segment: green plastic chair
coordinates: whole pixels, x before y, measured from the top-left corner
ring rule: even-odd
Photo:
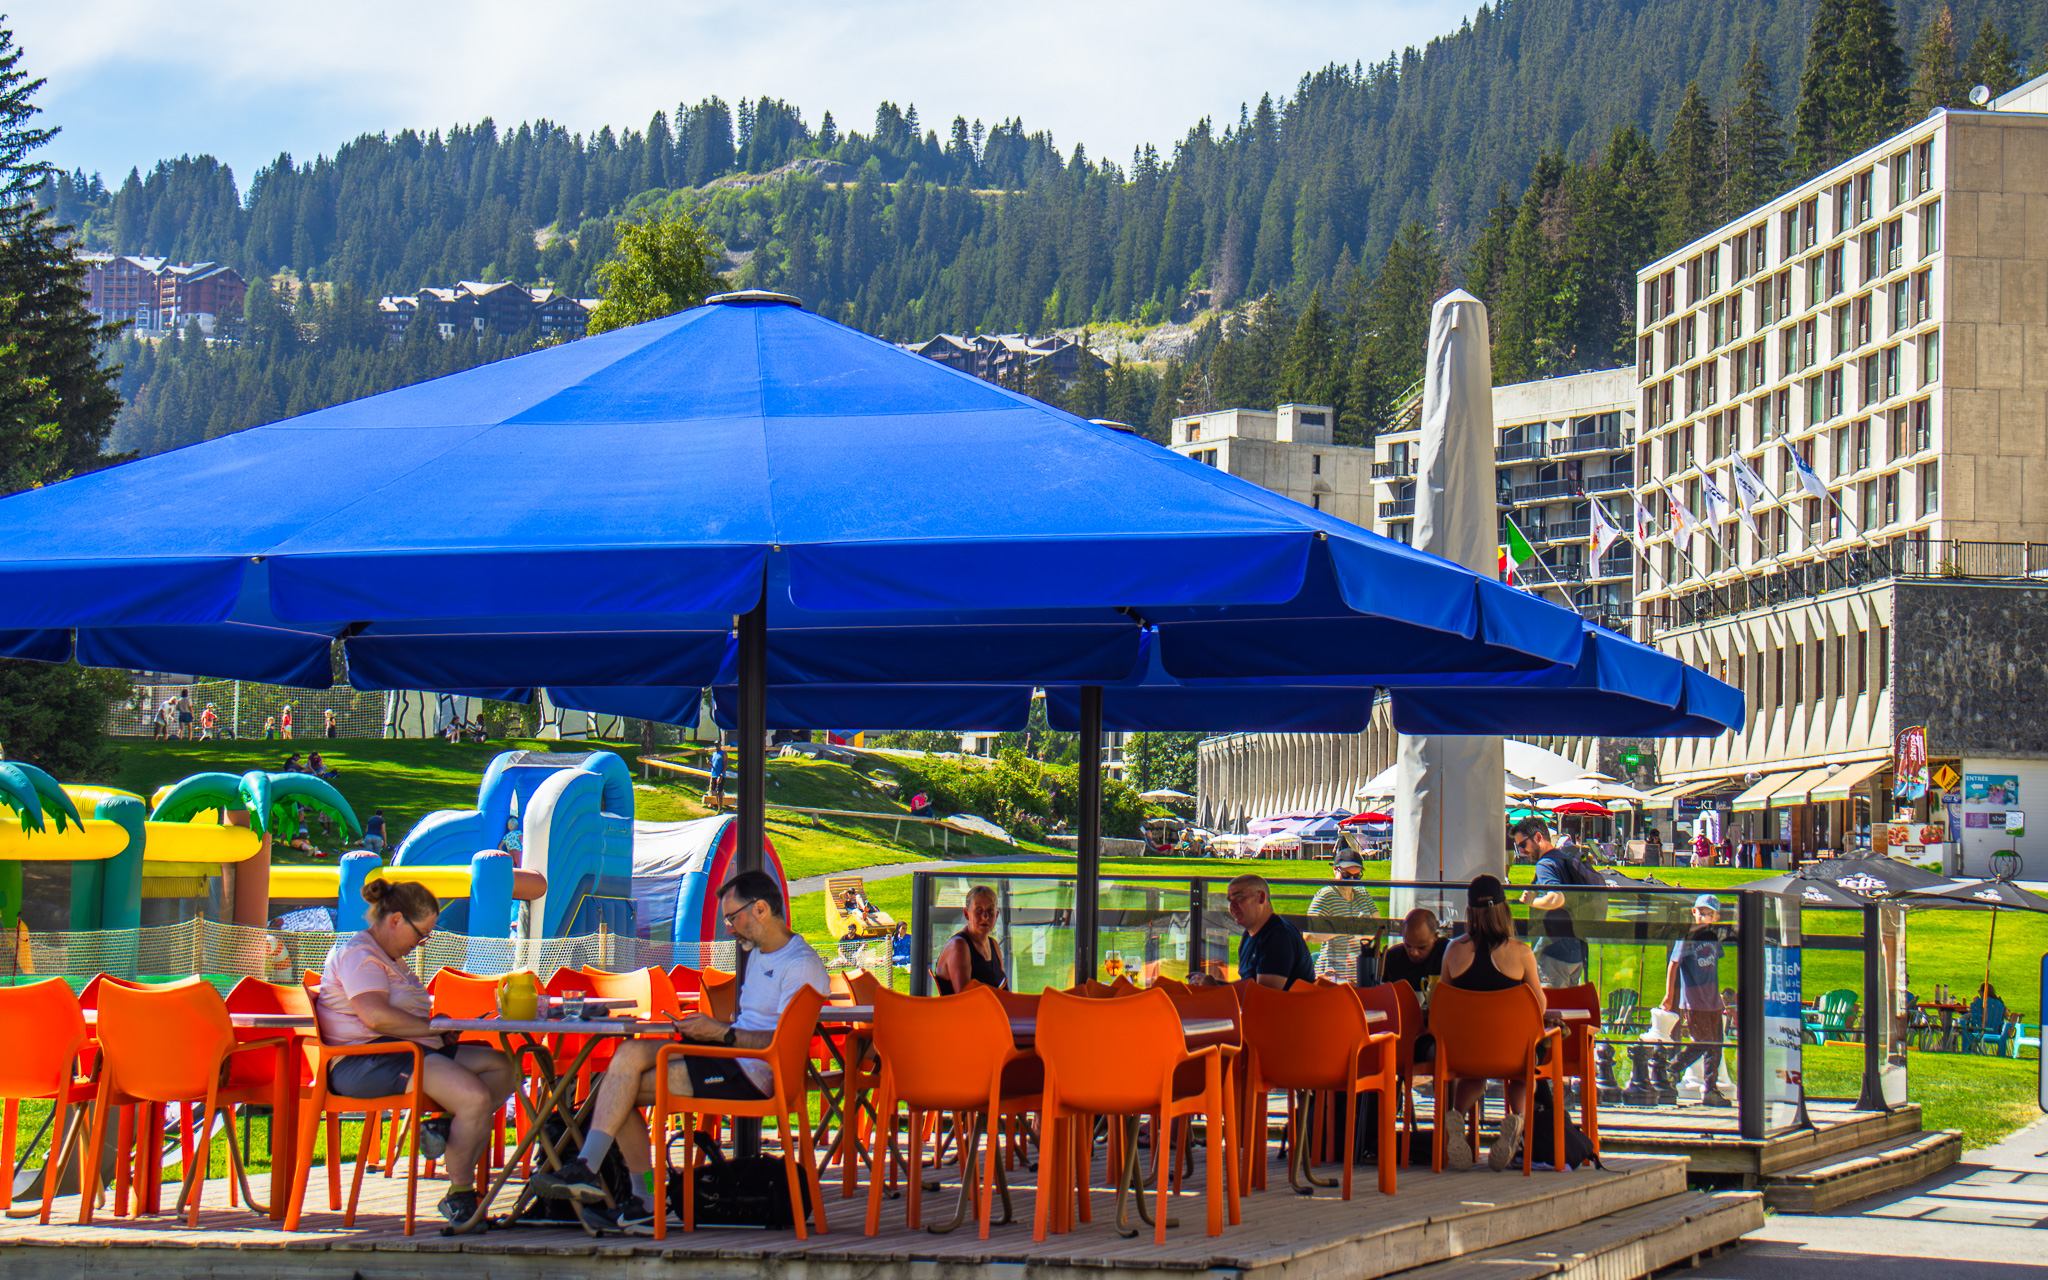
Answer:
[[[1803,1029],[1810,1042],[1819,1045],[1827,1045],[1830,1034],[1839,1039],[1850,1039],[1855,1029],[1855,1012],[1858,1000],[1857,992],[1846,989],[1836,989],[1821,996],[1813,1008],[1806,1012]]]
[[[1608,1003],[1603,1025],[1617,1032],[1625,1034],[1635,1030],[1635,1024],[1639,1014],[1639,993],[1629,988],[1615,988],[1609,992]]]

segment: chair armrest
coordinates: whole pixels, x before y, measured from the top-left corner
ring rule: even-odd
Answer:
[[[362,1056],[401,1052],[410,1052],[417,1065],[424,1051],[421,1046],[411,1042],[387,1043],[377,1044],[341,1045],[316,1044],[308,1047],[317,1049],[322,1060],[335,1057]]]
[[[290,1037],[268,1037],[256,1040],[236,1043],[227,1051],[227,1057],[239,1053],[276,1048],[290,1043]]]
[[[753,1049],[739,1047],[713,1046],[677,1042],[666,1045],[657,1052],[657,1065],[664,1063],[677,1056],[700,1056],[709,1058],[770,1060],[771,1048]]]

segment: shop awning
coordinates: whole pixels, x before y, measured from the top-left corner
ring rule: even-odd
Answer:
[[[1777,791],[1798,776],[1801,771],[1782,771],[1766,775],[1735,798],[1731,807],[1736,813],[1761,811],[1766,808],[1771,796]]]
[[[1771,794],[1767,803],[1772,808],[1785,808],[1808,803],[1808,793],[1814,788],[1827,782],[1831,775],[1828,767],[1823,766],[1808,769],[1797,774]]]
[[[1812,790],[1809,797],[1812,803],[1846,801],[1855,788],[1890,765],[1891,761],[1888,757],[1850,763],[1828,778],[1826,782]]]
[[[1733,779],[1724,777],[1670,784],[1651,790],[1641,804],[1646,809],[1658,809],[1670,807],[1683,798],[1721,787]]]

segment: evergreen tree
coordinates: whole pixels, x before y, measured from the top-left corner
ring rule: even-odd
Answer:
[[[1972,87],[1983,84],[1994,97],[2001,95],[2019,83],[2015,71],[2019,58],[2004,34],[1987,15],[1977,34],[1962,72],[1964,99],[1958,106],[1968,105],[1967,95]],[[2048,46],[2042,52],[2048,55]]]
[[[1700,93],[1697,82],[1689,84],[1667,135],[1662,160],[1666,186],[1661,247],[1669,251],[1692,240],[1720,222],[1720,193],[1724,187],[1719,140],[1720,127]]]
[[[1937,107],[1957,108],[1968,105],[1969,82],[1960,66],[1953,17],[1948,5],[1944,2],[1927,21],[1915,54],[1912,78],[1908,94],[1909,109],[1915,116],[1924,116]]]
[[[1338,348],[1336,326],[1317,288],[1295,326],[1284,351],[1276,403],[1307,403],[1333,406],[1341,412],[1343,369]]]
[[[1431,305],[1444,291],[1445,264],[1432,232],[1418,223],[1409,223],[1395,239],[1378,274],[1354,292],[1345,327],[1355,335],[1355,347],[1348,365],[1339,425],[1341,443],[1369,445],[1378,432],[1391,426],[1393,405],[1423,375]]]
[[[1843,41],[1837,72],[1834,108],[1840,159],[1876,144],[1900,125],[1905,110],[1906,69],[1889,0],[1849,0],[1845,15]]]
[[[708,295],[724,290],[728,282],[708,265],[720,252],[688,214],[656,217],[648,222],[619,224],[615,256],[597,270],[601,299],[588,321],[588,333],[602,333],[700,305]]]
[[[1840,87],[1849,0],[1818,0],[1810,27],[1807,54],[1800,78],[1795,131],[1795,162],[1801,172],[1809,175],[1831,166],[1843,157]]]
[[[1094,420],[1114,417],[1110,411],[1110,375],[1102,363],[1088,349],[1088,334],[1084,329],[1080,341],[1083,350],[1079,362],[1079,372],[1072,385],[1059,399],[1060,406],[1080,417]]]

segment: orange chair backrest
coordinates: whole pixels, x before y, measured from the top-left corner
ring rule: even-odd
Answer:
[[[1576,1019],[1565,1024],[1564,1048],[1568,1059],[1576,1063],[1582,1038],[1577,1028],[1586,1027],[1596,1035],[1602,1024],[1602,1009],[1600,992],[1595,984],[1583,983],[1571,987],[1546,989],[1546,1009],[1551,1010],[1582,1010],[1588,1013],[1590,1019],[1582,1020]]]
[[[1385,1015],[1384,1020],[1376,1023],[1368,1021],[1368,1029],[1371,1034],[1396,1033],[1400,1038],[1397,1047],[1397,1055],[1399,1044],[1411,1044],[1413,1035],[1404,1016],[1398,994],[1387,983],[1374,986],[1350,987],[1363,1009],[1369,1012],[1377,1011]],[[1405,987],[1406,983],[1396,984]]]
[[[801,1105],[805,1096],[805,1061],[818,1026],[817,1017],[826,1002],[826,996],[807,984],[798,989],[780,1015],[769,1049],[770,1055],[778,1069],[787,1100]]]
[[[1186,982],[1162,974],[1153,981],[1152,986],[1170,992],[1188,990]]]
[[[1391,1011],[1387,1021],[1372,1026],[1374,1033],[1398,1030],[1400,1036],[1398,1051],[1400,1068],[1405,1072],[1413,1072],[1416,1041],[1425,1029],[1425,1022],[1416,990],[1404,980],[1356,988],[1364,1008]]]
[[[1111,997],[1123,997],[1133,994],[1139,990],[1136,984],[1127,977],[1121,974],[1108,985],[1107,994]]]
[[[149,989],[159,984],[146,984],[102,973],[94,976],[85,986],[78,996],[79,1008],[93,1011],[100,1007],[99,999],[101,991],[110,986],[120,986],[132,990]]]
[[[1368,1034],[1363,1007],[1353,988],[1346,986],[1325,987],[1303,983],[1284,993],[1252,982],[1239,991],[1243,1012],[1242,1027],[1245,1041],[1257,1056],[1259,1076],[1271,1084],[1290,1089],[1326,1088],[1348,1080],[1361,1043]]]
[[[497,976],[472,976],[444,967],[429,983],[433,1015],[467,1019],[489,1017],[497,1012]]]
[[[874,1042],[897,1098],[913,1107],[946,1110],[980,1110],[986,1107],[992,1082],[1015,1053],[1009,1018],[993,988],[976,986],[952,996],[917,998],[882,990],[875,995]]]
[[[1002,988],[984,988],[992,991],[1009,1016],[1036,1018],[1040,1005],[1040,996],[1036,994],[1026,994],[1018,993]],[[976,982],[975,986],[982,986]]]
[[[1525,984],[1504,991],[1474,992],[1440,982],[1434,989],[1429,1019],[1431,1031],[1437,1039],[1437,1064],[1447,1074],[1462,1078],[1505,1079],[1522,1075],[1531,1045],[1542,1028],[1542,1006]]]
[[[1160,987],[1180,1014],[1188,1018],[1225,1019],[1231,1021],[1237,1033],[1226,1043],[1241,1044],[1243,1027],[1241,1002],[1237,989],[1229,985],[1195,987],[1177,983],[1169,988],[1162,983]]]
[[[592,995],[603,998],[635,1000],[637,1014],[642,1018],[655,1018],[680,1015],[680,1010],[674,988],[666,972],[656,967],[624,973],[616,973],[585,967],[582,974],[591,981]]]
[[[97,1031],[105,1068],[121,1093],[150,1101],[174,1101],[204,1098],[222,1060],[236,1039],[222,996],[203,980],[196,977],[155,989],[137,989],[109,983],[101,988]]]
[[[843,1003],[853,1003],[852,987],[845,973],[841,971],[833,971],[827,976],[831,1000]]]
[[[19,986],[0,987],[0,1041],[9,1047],[0,1057],[0,1097],[19,1099],[53,1094],[73,1077],[79,1051],[89,1035],[78,998],[63,979],[54,978]]]
[[[1058,1096],[1070,1109],[1103,1115],[1156,1111],[1166,1079],[1187,1052],[1180,1014],[1164,993],[1147,991],[1113,1002],[1054,991],[1041,994],[1035,1042],[1038,1055],[1044,1060],[1049,1089],[1056,1080]]]
[[[592,988],[589,979],[580,971],[565,967],[556,971],[542,988],[549,996],[560,996],[572,993],[592,994]]]
[[[864,970],[855,969],[849,972],[847,979],[855,1004],[872,1005],[876,1003],[875,997],[880,992],[886,990],[878,979]]]
[[[699,970],[690,966],[678,964],[668,971],[672,985],[679,995],[695,994],[702,989],[702,978]]]
[[[229,1013],[309,1016],[315,1014],[313,1002],[302,985],[280,985],[245,976],[225,995],[224,1004]],[[228,1084],[235,1087],[258,1085],[274,1081],[276,1073],[276,1057],[268,1053],[250,1053],[231,1058]]]
[[[737,975],[706,966],[701,972],[703,999],[708,1015],[721,1021],[731,1021],[735,1014],[738,994]]]

